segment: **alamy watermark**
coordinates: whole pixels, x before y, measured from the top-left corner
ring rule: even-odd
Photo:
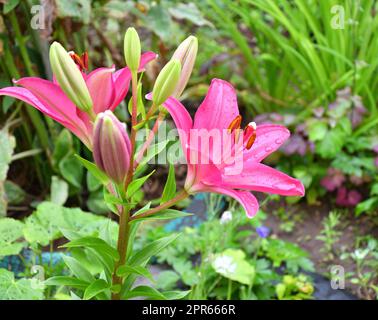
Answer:
[[[156,164],[165,165],[169,163],[176,164],[209,165],[213,165],[224,168],[224,174],[229,176],[238,175],[243,172],[244,161],[248,155],[252,155],[256,151],[269,153],[273,151],[272,147],[267,147],[262,151],[258,136],[251,147],[247,146],[249,136],[247,130],[238,129],[231,132],[227,129],[216,128],[210,129],[197,129],[193,128],[189,130],[169,129],[165,121],[161,123],[157,132],[154,136],[152,145],[146,152],[146,158],[149,159],[149,164]],[[138,145],[142,145],[149,133],[144,130],[138,132],[136,140]],[[160,146],[162,150],[157,152]],[[148,156],[149,154],[157,156]]]
[[[335,290],[345,289],[345,271],[343,266],[339,265],[335,265],[331,267],[330,273],[331,277],[330,284],[331,288]]]
[[[335,5],[331,7],[330,12],[332,16],[330,23],[331,27],[336,30],[340,30],[345,29],[347,25],[357,25],[358,21],[353,19],[353,18],[346,19],[346,11],[344,6],[342,5]],[[357,8],[360,8],[360,1],[356,0],[354,4]]]
[[[345,27],[345,10],[344,6],[340,5],[335,5],[331,7],[331,14],[333,15],[331,21],[331,27],[334,29],[344,29]]]
[[[32,29],[37,30],[42,30],[46,29],[45,21],[45,10],[43,5],[33,5],[31,8],[31,12],[32,16],[30,24]]]

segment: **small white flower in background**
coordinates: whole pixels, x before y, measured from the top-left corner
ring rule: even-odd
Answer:
[[[354,252],[355,259],[358,260],[362,260],[368,255],[369,251],[369,249],[356,249]]]
[[[220,224],[225,224],[229,223],[232,219],[232,215],[231,211],[224,211],[220,219]]]
[[[216,272],[217,272],[224,275],[228,275],[233,274],[236,270],[237,266],[234,262],[231,256],[224,256],[219,256],[214,260],[213,265],[214,268]]]

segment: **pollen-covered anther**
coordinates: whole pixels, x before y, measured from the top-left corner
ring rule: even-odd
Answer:
[[[246,145],[246,149],[249,150],[253,145],[256,139],[256,129],[257,127],[255,122],[250,122],[246,127],[244,131],[244,137],[245,141],[247,141]]]
[[[241,124],[242,120],[242,118],[239,114],[234,120],[233,119],[229,126],[227,130],[228,130],[228,133],[232,133],[235,129],[240,129]]]
[[[70,50],[69,54],[75,63],[80,69],[81,71],[85,71],[88,70],[88,54],[89,53],[85,52],[80,56],[74,52]]]
[[[81,59],[85,70],[88,70],[88,52],[86,51],[82,54]]]

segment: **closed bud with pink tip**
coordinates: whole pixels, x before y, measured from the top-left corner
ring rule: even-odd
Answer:
[[[108,110],[102,113],[98,114],[94,127],[93,150],[93,154],[96,165],[103,171],[116,183],[120,184],[124,182],[130,166],[131,144],[126,129],[126,125],[122,123],[116,118],[112,112]]]

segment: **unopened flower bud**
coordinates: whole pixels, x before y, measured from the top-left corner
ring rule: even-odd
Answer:
[[[180,79],[173,94],[177,98],[179,98],[184,90],[188,82],[192,72],[196,58],[198,49],[198,42],[197,38],[193,36],[189,36],[188,38],[181,43],[174,53],[171,59],[178,59],[182,66]]]
[[[89,92],[83,77],[77,66],[69,54],[60,43],[54,42],[50,48],[50,61],[53,73],[62,90],[77,107],[83,111],[88,112],[92,109],[93,103]]]
[[[137,31],[133,28],[128,28],[125,35],[124,40],[124,54],[127,66],[132,72],[136,72],[138,69],[140,64],[141,50],[141,45],[139,37]]]
[[[167,98],[172,95],[177,85],[180,78],[181,66],[180,62],[176,59],[172,59],[166,64],[159,74],[154,85],[152,99],[155,105],[159,106],[166,101]]]
[[[112,112],[108,110],[103,113],[98,114],[95,123],[94,130],[93,154],[96,165],[110,177],[115,183],[120,184],[124,182],[128,172],[130,164],[131,144],[126,130],[126,126],[117,119]]]

